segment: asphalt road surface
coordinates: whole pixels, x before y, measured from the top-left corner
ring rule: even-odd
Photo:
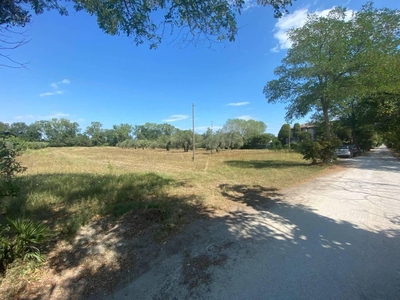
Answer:
[[[400,299],[400,161],[393,158],[384,146],[372,150],[369,155],[350,159],[342,159],[347,166],[345,170],[323,177],[283,192],[271,192],[268,197],[275,200],[269,201],[264,194],[252,195],[254,199],[250,201],[248,210],[233,212],[229,216],[197,222],[175,240],[166,244],[160,255],[148,272],[106,298],[113,299],[262,299]]]

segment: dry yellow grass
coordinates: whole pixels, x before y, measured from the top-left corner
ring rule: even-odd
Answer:
[[[216,212],[241,209],[245,206],[273,203],[270,199],[280,198],[282,189],[298,184],[326,172],[326,168],[322,166],[314,166],[303,160],[300,154],[262,150],[249,150],[223,151],[211,154],[203,150],[197,151],[193,162],[191,152],[157,150],[123,149],[112,147],[102,148],[49,148],[26,152],[18,159],[28,168],[26,172],[18,176],[21,186],[21,194],[19,198],[6,199],[3,208],[6,214],[12,218],[23,215],[29,218],[47,223],[54,233],[58,243],[50,247],[49,261],[46,268],[39,272],[44,279],[32,288],[49,295],[54,291],[47,288],[53,285],[54,276],[59,281],[58,286],[64,286],[64,282],[70,282],[69,274],[78,274],[85,271],[84,263],[91,259],[81,247],[85,247],[71,239],[82,225],[89,223],[82,231],[94,224],[100,229],[89,237],[90,243],[97,241],[101,242],[110,228],[117,224],[128,230],[114,233],[124,240],[141,235],[148,227],[156,240],[161,241],[181,228],[196,217],[206,215],[217,218]],[[4,295],[15,295],[7,298],[24,298],[18,296],[21,292],[29,293],[28,282],[33,282],[29,276],[25,279],[19,275],[25,267],[21,265],[8,271],[7,279],[0,283],[0,289],[5,289]],[[116,284],[124,273],[114,273],[110,276],[101,277],[104,269],[97,269],[90,281],[101,287],[113,277]],[[141,248],[134,245],[121,251],[119,261],[112,260],[109,266],[126,266],[127,262],[121,253],[135,253],[143,248],[143,253],[148,253],[147,245],[145,241]],[[94,256],[93,265],[89,265],[88,269],[100,266],[105,263],[102,256]],[[136,267],[137,255],[132,257],[128,270]],[[70,250],[66,251],[64,245],[70,245]],[[119,217],[132,209],[130,214]],[[75,289],[68,292],[73,294],[77,293]],[[56,268],[61,268],[64,272],[58,272]],[[210,208],[214,214],[209,214]]]
[[[191,152],[157,150],[123,149],[112,147],[92,148],[49,148],[26,153],[20,158],[23,165],[29,168],[22,176],[28,176],[36,174],[96,174],[119,175],[141,172],[153,172],[162,176],[173,179],[177,183],[167,191],[169,195],[195,197],[208,207],[224,209],[232,205],[221,193],[221,185],[227,185],[262,186],[267,188],[280,189],[297,184],[310,178],[324,171],[324,167],[311,165],[302,159],[301,155],[293,152],[261,150],[245,150],[223,151],[211,154],[207,151],[201,150],[196,152],[195,161],[193,162]]]

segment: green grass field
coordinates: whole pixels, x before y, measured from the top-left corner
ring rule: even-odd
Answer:
[[[302,159],[301,154],[263,150],[229,150],[211,154],[203,150],[198,151],[193,162],[191,152],[157,150],[123,149],[111,147],[97,148],[49,148],[26,152],[19,158],[22,164],[29,169],[18,177],[22,188],[20,197],[7,200],[4,204],[5,213],[12,217],[23,216],[46,222],[59,233],[74,234],[80,226],[95,218],[106,216],[116,218],[133,209],[139,210],[152,208],[161,210],[166,220],[184,216],[190,219],[190,215],[200,206],[207,210],[231,210],[247,204],[245,194],[256,189],[263,193],[277,191],[310,179],[325,171],[324,167],[311,165]],[[237,194],[232,198],[232,192]]]

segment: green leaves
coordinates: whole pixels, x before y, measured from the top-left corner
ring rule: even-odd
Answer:
[[[330,138],[330,120],[346,108],[354,97],[361,98],[378,92],[398,91],[400,84],[395,67],[389,66],[393,60],[392,66],[398,66],[398,60],[400,45],[400,15],[398,10],[382,9],[375,9],[370,2],[350,18],[345,8],[338,7],[333,10],[325,17],[320,17],[314,14],[309,15],[306,24],[302,27],[288,31],[292,45],[282,62],[275,70],[278,79],[271,80],[265,86],[263,92],[269,103],[283,102],[287,104],[287,120],[302,117],[313,111],[323,116],[326,130],[326,138]]]
[[[21,247],[21,249],[26,247],[40,244],[47,240],[51,237],[51,233],[45,225],[41,223],[37,223],[31,220],[27,219],[19,218],[14,220],[7,218],[8,221],[11,226],[12,230],[14,230],[17,236],[16,246]]]
[[[258,121],[250,119],[249,120],[239,119],[228,119],[224,125],[222,129],[222,132],[229,133],[235,133],[242,137],[245,140],[247,140],[254,136],[256,136],[264,133],[267,127],[262,121]]]
[[[289,124],[283,124],[278,134],[278,139],[281,141],[282,145],[289,143],[289,140],[291,136],[291,128]]]
[[[76,11],[84,10],[90,14],[97,17],[98,26],[108,34],[114,35],[123,34],[132,38],[137,45],[147,42],[152,49],[157,48],[166,32],[176,33],[176,28],[180,29],[178,36],[182,43],[194,43],[211,40],[220,41],[225,40],[234,41],[238,31],[236,16],[250,4],[243,0],[156,0],[152,1],[142,0],[112,0],[108,1],[88,0],[66,0],[73,3]],[[68,13],[65,7],[59,4],[59,0],[19,0],[15,1],[7,1],[0,7],[0,24],[7,27],[18,26],[24,26],[30,22],[30,11],[40,14],[46,9],[56,9],[61,15],[67,15]],[[287,7],[291,5],[293,0],[257,0],[259,6],[272,6],[275,17],[280,17],[287,11]]]
[[[32,262],[36,264],[44,263],[45,257],[41,252],[39,248],[52,237],[52,233],[50,231],[44,224],[35,222],[29,219],[19,218],[14,220],[7,217],[8,225],[4,226],[0,225],[0,271],[8,266],[7,265],[18,259],[21,259],[26,262]]]
[[[14,182],[14,178],[17,173],[25,172],[26,168],[21,165],[18,161],[16,161],[17,152],[13,149],[13,145],[8,145],[4,139],[0,141],[0,200],[7,196],[16,196],[18,193],[18,186]]]
[[[16,0],[14,1],[2,1],[0,8],[0,26],[7,28],[15,26],[24,26],[30,22],[31,15],[29,11],[32,11],[36,14],[41,14],[46,9],[56,9],[62,15],[67,15],[67,11],[64,7],[59,5],[57,0]]]
[[[330,140],[312,141],[311,139],[307,139],[303,141],[299,144],[299,151],[303,156],[304,160],[311,160],[313,164],[318,163],[316,162],[320,161],[325,164],[329,163],[336,158],[335,149],[342,143],[336,137]]]

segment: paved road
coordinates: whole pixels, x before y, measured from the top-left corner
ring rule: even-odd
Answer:
[[[267,299],[400,299],[400,161],[395,160],[385,147],[373,149],[370,155],[346,160],[348,167],[343,171],[326,176],[287,191],[283,194],[270,193],[277,203],[265,205],[260,201],[250,202],[248,211],[239,211],[221,219],[212,221],[200,221],[170,245],[166,245],[164,251],[149,272],[114,294],[110,299]]]

